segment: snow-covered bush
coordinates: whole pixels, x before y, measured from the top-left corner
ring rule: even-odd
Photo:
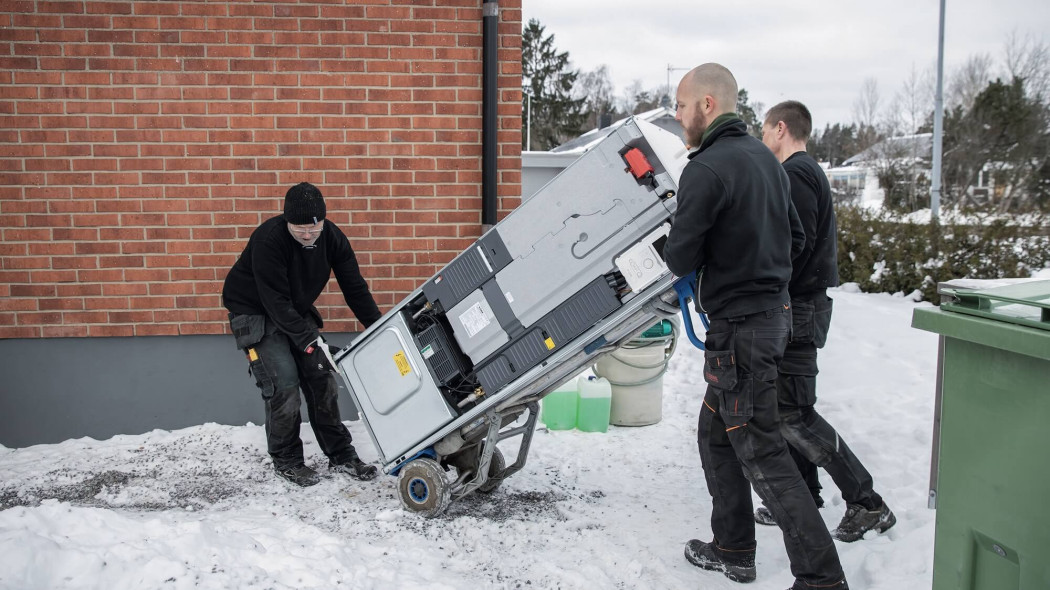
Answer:
[[[937,302],[936,283],[958,278],[987,279],[1031,276],[1033,272],[1050,267],[1050,222],[1046,215],[1022,218],[962,217],[946,215],[939,224],[913,220],[881,210],[866,209],[842,204],[836,208],[838,219],[838,255],[840,282],[856,282],[864,292],[909,293],[918,289],[927,301]]]

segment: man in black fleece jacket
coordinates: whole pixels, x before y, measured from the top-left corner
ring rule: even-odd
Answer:
[[[738,90],[733,74],[719,64],[704,64],[688,72],[677,89],[677,119],[684,125],[686,143],[695,149],[681,176],[675,216],[663,252],[669,269],[680,277],[697,270],[699,278],[698,306],[711,317],[706,339],[704,378],[708,385],[699,418],[698,445],[709,492],[712,497],[712,541],[689,540],[685,549],[685,557],[696,566],[722,573],[736,582],[755,580],[756,537],[749,481],[781,526],[796,589],[848,587],[832,539],[790,455],[779,428],[775,381],[790,329],[791,315],[788,292],[793,248],[801,249],[801,225],[790,204],[788,178],[776,158],[760,141],[748,135],[745,123],[733,113]]]
[[[781,431],[791,448],[791,453],[818,506],[822,504],[816,466],[822,466],[831,476],[847,504],[846,514],[832,534],[838,541],[851,542],[860,539],[870,529],[882,533],[896,523],[895,517],[874,488],[871,475],[834,429],[815,409],[818,350],[826,343],[832,312],[832,302],[825,290],[838,285],[836,220],[830,187],[825,173],[805,149],[812,127],[812,118],[807,108],[798,101],[787,101],[770,108],[763,125],[763,142],[783,164],[791,184],[791,198],[805,230],[805,246],[794,259],[792,276],[789,286],[793,319],[792,333],[781,363],[777,384]],[[755,512],[756,522],[775,525],[775,518],[765,506]]]
[[[328,346],[318,332],[324,323],[313,303],[326,287],[333,271],[346,301],[358,320],[367,327],[382,317],[362,274],[348,239],[334,223],[325,219],[326,209],[321,191],[305,181],[287,190],[283,214],[266,220],[253,232],[244,251],[226,277],[222,295],[238,348],[245,351],[265,404],[267,447],[278,476],[305,487],[320,482],[316,471],[305,465],[300,430],[300,388],[305,398],[310,422],[320,447],[329,460],[329,469],[363,480],[375,478],[378,469],[359,460],[349,432],[341,420],[337,402],[338,390],[327,354]]]

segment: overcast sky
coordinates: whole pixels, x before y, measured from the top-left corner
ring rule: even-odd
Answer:
[[[535,17],[545,26],[560,51],[568,51],[575,68],[588,71],[607,64],[618,96],[636,79],[647,89],[668,83],[668,64],[676,68],[669,77],[673,89],[687,69],[704,62],[718,62],[730,68],[753,102],[762,102],[765,108],[787,99],[801,100],[809,106],[818,129],[828,122],[851,122],[853,106],[866,78],[877,79],[882,105],[888,105],[912,70],[936,72],[939,0],[883,0],[879,1],[831,0],[712,2],[696,0],[523,0],[523,22]],[[1050,0],[946,0],[945,85],[951,72],[973,54],[987,53],[1002,67],[1005,43],[1010,33],[1050,41]]]

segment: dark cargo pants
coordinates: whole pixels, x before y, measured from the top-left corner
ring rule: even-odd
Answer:
[[[708,387],[699,419],[698,442],[707,485],[713,501],[711,525],[716,543],[727,550],[752,550],[756,548],[751,485],[781,526],[792,573],[797,579],[814,586],[838,584],[844,577],[834,543],[788,451],[780,430],[775,383],[778,365],[788,338],[790,322],[790,309],[776,309],[740,318],[712,319],[707,333],[704,372]]]
[[[265,406],[267,449],[277,469],[297,466],[304,462],[303,444],[300,437],[301,419],[299,390],[305,398],[309,422],[322,451],[333,463],[342,463],[356,455],[350,432],[342,422],[338,406],[338,391],[334,375],[310,362],[311,356],[300,350],[266,318],[262,338],[246,348],[241,346],[242,342],[253,338],[238,339],[238,345],[243,348],[248,356],[252,373],[260,390]],[[263,316],[232,316],[231,321],[237,337],[237,318],[259,318]]]
[[[816,466],[825,469],[839,489],[845,501],[850,504],[860,504],[871,510],[882,506],[883,499],[873,490],[873,481],[871,475],[836,431],[815,409],[817,364],[818,349],[824,346],[830,325],[833,301],[822,292],[810,298],[792,300],[792,334],[781,361],[777,384],[778,399],[782,434],[794,451],[792,455],[809,488],[818,490]]]

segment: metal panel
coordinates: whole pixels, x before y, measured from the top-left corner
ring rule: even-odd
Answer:
[[[424,360],[415,346],[402,312],[385,321],[382,328],[368,334],[365,342],[355,342],[351,350],[339,359],[338,363],[351,388],[351,393],[385,462],[398,455],[417,441],[420,432],[431,432],[457,415],[449,407],[424,365]]]
[[[448,311],[447,318],[452,327],[455,338],[464,353],[476,363],[490,354],[509,341],[509,337],[502,328],[482,289],[477,289]]]
[[[521,337],[477,369],[477,375],[487,395],[493,394],[519,375],[530,369],[581,334],[607,315],[619,307],[619,299],[603,277],[598,277],[582,290],[538,322]]]
[[[457,257],[422,287],[428,300],[446,310],[450,309],[509,263],[511,258],[501,237],[496,231],[490,231]]]
[[[686,151],[679,141],[677,147],[657,137],[650,142],[650,136],[667,135],[651,125],[626,125],[583,156],[503,220],[496,228],[514,260],[495,277],[516,319],[527,329],[565,300],[560,294],[579,292],[592,278],[613,268],[613,258],[623,250],[625,244],[635,243],[660,223],[670,218],[674,204],[660,199],[677,187],[660,161],[673,161]],[[639,180],[624,172],[626,164],[621,154],[637,146],[654,166],[656,174],[652,179]]]

